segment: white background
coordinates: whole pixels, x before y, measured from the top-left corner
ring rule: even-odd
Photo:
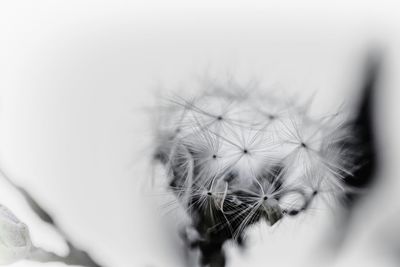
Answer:
[[[380,176],[382,184],[360,209],[348,238],[338,257],[328,256],[329,246],[338,223],[332,210],[316,210],[307,216],[284,222],[276,230],[261,226],[249,233],[250,246],[246,254],[229,247],[229,266],[342,266],[398,266],[389,249],[385,247],[380,229],[384,228],[389,236],[397,236],[393,214],[399,214],[397,194],[400,190],[396,162],[400,152],[398,119],[399,79],[396,74],[399,70],[400,21],[398,14],[400,7],[395,1],[292,1],[153,1],[4,1],[0,1],[0,167],[16,181],[28,189],[55,217],[76,242],[90,251],[98,261],[111,266],[176,267],[183,266],[175,243],[166,233],[165,220],[155,206],[152,198],[143,195],[143,182],[150,177],[148,163],[151,152],[151,135],[149,106],[153,105],[155,92],[161,87],[171,89],[188,86],[190,80],[208,73],[218,77],[230,73],[242,81],[255,78],[268,85],[276,84],[288,91],[307,96],[316,93],[313,108],[319,112],[333,111],[342,103],[350,107],[355,106],[359,79],[365,54],[370,47],[379,46],[385,51],[386,61],[385,78],[378,98],[380,139],[386,167]],[[10,208],[30,226],[33,242],[60,253],[66,252],[63,243],[49,227],[43,225],[27,208],[21,197],[0,179],[0,202]],[[40,266],[25,261],[14,266]]]

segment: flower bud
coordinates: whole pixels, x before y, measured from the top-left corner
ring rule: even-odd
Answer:
[[[9,264],[27,257],[30,251],[32,245],[31,242],[28,227],[23,223],[8,209],[0,204],[0,265],[5,264]]]

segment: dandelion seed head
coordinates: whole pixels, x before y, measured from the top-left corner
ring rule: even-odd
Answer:
[[[314,197],[326,194],[336,194],[346,190],[343,179],[354,171],[354,152],[343,144],[352,140],[344,119],[339,114],[317,118],[309,114],[304,106],[295,99],[253,86],[251,91],[242,90],[240,86],[228,84],[216,86],[207,86],[204,92],[191,98],[176,97],[171,99],[160,116],[160,125],[156,135],[157,148],[156,154],[168,170],[172,186],[179,189],[176,193],[182,205],[186,207],[196,225],[202,225],[201,229],[207,229],[207,234],[220,231],[227,231],[230,238],[239,238],[247,227],[263,218],[272,225],[285,216],[293,216],[307,210]]]

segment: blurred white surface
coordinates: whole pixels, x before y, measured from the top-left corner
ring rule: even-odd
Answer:
[[[154,102],[154,89],[160,85],[172,90],[206,72],[219,76],[229,72],[240,80],[255,78],[266,84],[277,84],[286,90],[308,95],[316,92],[313,109],[324,112],[332,111],[342,103],[353,105],[364,54],[372,42],[383,45],[387,53],[388,67],[380,102],[382,111],[378,114],[386,166],[382,179],[388,182],[360,208],[360,222],[355,221],[351,232],[354,237],[345,246],[334,266],[397,266],[394,261],[373,246],[381,247],[373,237],[375,228],[393,213],[386,208],[398,202],[399,183],[395,178],[399,173],[395,160],[399,158],[398,91],[399,50],[398,4],[387,1],[337,1],[327,4],[320,1],[299,1],[293,4],[286,1],[222,1],[217,3],[210,0],[197,3],[183,1],[0,1],[0,166],[18,183],[26,187],[55,217],[76,242],[93,253],[94,257],[108,266],[173,267],[184,266],[179,260],[180,254],[171,242],[160,215],[150,197],[144,197],[140,185],[151,176],[147,165],[151,149],[151,132],[147,110]],[[321,245],[337,225],[332,210],[317,210],[307,216],[283,222],[276,231],[262,226],[253,230],[249,236],[250,248],[245,254],[229,247],[229,266],[327,266]],[[65,253],[65,245],[50,228],[42,224],[29,210],[19,195],[0,179],[0,203],[7,205],[30,227],[33,242],[60,253]],[[40,266],[36,263],[19,262],[15,266]]]

